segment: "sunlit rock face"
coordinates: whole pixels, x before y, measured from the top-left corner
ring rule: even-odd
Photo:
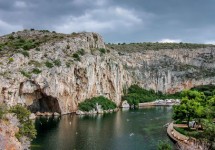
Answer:
[[[209,84],[215,84],[215,48],[201,48],[199,49],[192,49],[194,50],[186,49],[178,49],[168,50],[170,49],[156,51],[152,50],[130,53],[124,53],[120,52],[120,57],[126,67],[126,69],[132,76],[133,81],[145,88],[149,89],[153,89],[156,91],[161,91],[167,93],[174,93],[180,91],[184,89],[189,89],[195,86]]]
[[[209,48],[189,50],[185,49],[161,50],[154,51],[152,50],[140,50],[140,52],[122,52],[105,45],[101,36],[96,33],[78,33],[80,34],[68,35],[62,34],[60,38],[55,39],[53,35],[53,39],[43,43],[37,48],[29,50],[29,58],[20,53],[14,53],[9,56],[1,56],[0,73],[0,101],[4,101],[9,105],[13,105],[20,103],[27,105],[32,112],[41,111],[57,112],[64,114],[76,111],[78,104],[88,98],[96,96],[102,95],[111,99],[118,105],[120,105],[123,92],[127,88],[132,84],[138,84],[145,88],[163,92],[172,93],[198,85],[215,83],[215,48]],[[42,34],[37,31],[30,31],[26,32],[15,33],[16,36],[24,36],[31,35],[30,37],[36,36],[41,39]],[[47,62],[52,63],[53,67],[47,66]],[[73,55],[78,53],[79,59]],[[9,62],[9,58],[13,58],[13,62]],[[36,67],[40,72],[34,72]],[[105,53],[102,52],[102,48],[106,49]],[[79,53],[84,49],[84,54]],[[52,35],[50,32],[47,36]],[[5,39],[0,38],[0,41]],[[61,63],[56,63],[57,61]]]

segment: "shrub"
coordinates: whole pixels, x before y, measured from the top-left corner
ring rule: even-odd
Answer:
[[[89,111],[93,109],[95,109],[96,105],[96,103],[97,103],[102,106],[102,108],[103,110],[114,109],[116,108],[116,104],[112,101],[109,99],[102,96],[98,96],[100,97],[94,97],[90,99],[86,99],[85,101],[80,103],[78,106],[80,110],[85,111]]]
[[[51,63],[52,62],[47,61],[45,63],[46,67],[51,68],[55,66]]]
[[[106,52],[106,50],[104,48],[100,48],[99,51],[103,54],[107,53]]]
[[[71,65],[71,63],[70,62],[66,62],[66,66],[68,69]]]
[[[159,150],[172,150],[172,148],[170,144],[166,141],[159,141],[157,148]]]
[[[29,110],[28,110],[24,107],[20,105],[17,105],[10,108],[9,112],[15,114],[19,120],[20,124],[19,131],[16,135],[16,136],[19,140],[22,136],[25,136],[31,139],[35,138],[36,136],[36,130],[34,125],[32,121],[32,120],[29,119],[30,114],[31,114]]]
[[[21,74],[26,77],[29,78],[31,77],[31,74],[27,72],[23,71],[21,71]]]
[[[8,38],[8,39],[13,40],[15,39],[13,35],[10,35]]]
[[[70,46],[68,45],[65,47],[68,49],[70,49]]]
[[[133,105],[138,105],[138,103],[144,102],[148,102],[153,101],[157,99],[161,99],[176,98],[180,98],[180,94],[177,93],[173,94],[163,94],[163,93],[158,91],[157,94],[154,90],[150,89],[152,90],[147,90],[142,88],[137,85],[131,85],[128,89],[126,94],[122,97],[123,100],[127,100],[130,105],[135,104]]]
[[[53,62],[56,66],[60,67],[58,66],[61,66],[61,62],[58,58],[57,60],[54,60]]]
[[[35,60],[30,60],[28,64],[30,65],[34,65],[36,67],[41,67],[43,65],[41,63]]]
[[[76,53],[75,53],[71,56],[74,58],[76,58],[74,59],[80,61],[80,56]]]
[[[39,51],[40,51],[40,47],[39,49],[38,47],[34,50]]]
[[[21,47],[25,50],[28,50],[34,48],[35,48],[36,45],[31,41],[29,41],[25,42],[25,44]]]
[[[6,105],[0,104],[0,119],[3,119],[5,114],[7,113],[7,109]]]
[[[27,51],[23,51],[21,52],[25,57],[29,57],[29,52]]]
[[[85,54],[85,50],[83,49],[81,49],[77,51],[77,53],[83,56]]]
[[[32,73],[36,74],[40,74],[42,71],[37,68],[34,68],[32,71]]]

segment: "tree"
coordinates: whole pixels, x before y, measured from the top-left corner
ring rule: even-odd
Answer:
[[[182,96],[181,104],[179,105],[174,106],[174,110],[173,119],[182,121],[185,120],[187,121],[187,124],[189,128],[189,123],[191,119],[198,119],[199,124],[200,123],[200,119],[204,117],[205,115],[204,110],[205,106],[204,108],[206,102],[205,101],[205,97],[204,93],[196,91],[187,90],[182,92]]]
[[[215,125],[212,120],[208,120],[206,118],[203,122],[203,127],[204,129],[202,134],[202,138],[203,142],[205,139],[206,141],[209,145],[209,149],[215,149]]]
[[[31,112],[24,107],[20,105],[17,105],[10,108],[9,112],[12,113],[14,113],[17,117],[20,123],[19,131],[16,135],[16,136],[19,140],[22,136],[25,136],[31,139],[35,138],[36,136],[36,130],[34,125],[32,121],[32,120],[29,119],[30,113]]]

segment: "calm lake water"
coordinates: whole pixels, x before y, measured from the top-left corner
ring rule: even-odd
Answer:
[[[35,121],[36,126],[38,133],[37,137],[32,143],[32,149],[35,150],[156,150],[157,146],[159,140],[168,140],[173,146],[173,144],[169,139],[166,133],[166,129],[163,125],[171,121],[172,107],[157,106],[153,107],[139,109],[135,110],[121,110],[115,113],[101,115],[89,116],[65,115],[60,117],[44,118],[40,118]]]

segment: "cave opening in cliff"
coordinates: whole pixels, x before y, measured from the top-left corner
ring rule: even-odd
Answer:
[[[42,113],[47,112],[55,113],[53,112],[61,113],[61,110],[57,99],[51,96],[48,96],[44,94],[42,94],[40,99],[38,99],[34,100],[32,104],[29,107],[28,105],[29,110],[33,113],[40,112]]]

